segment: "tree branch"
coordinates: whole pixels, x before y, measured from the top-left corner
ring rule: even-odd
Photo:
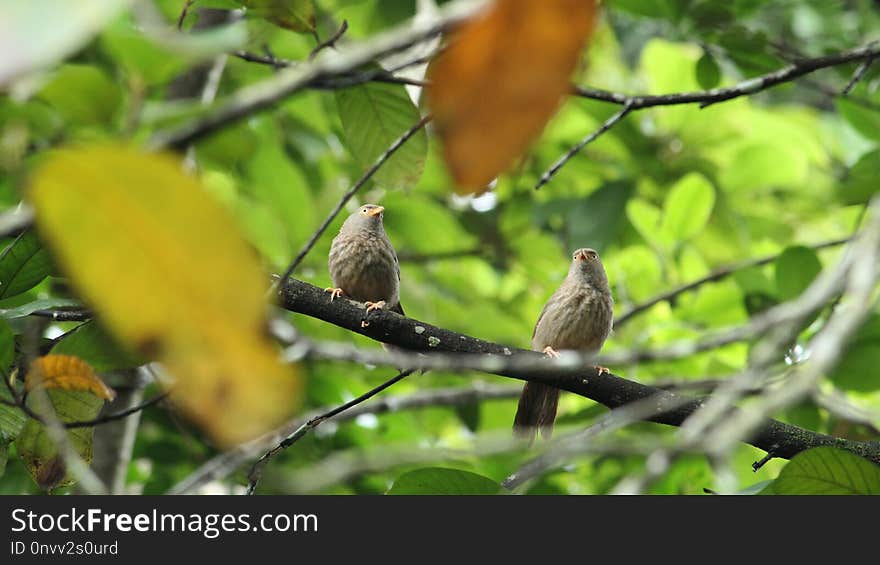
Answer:
[[[644,108],[697,103],[702,108],[720,102],[757,93],[819,70],[857,61],[871,61],[880,54],[880,43],[873,42],[864,46],[820,57],[799,59],[788,66],[766,74],[742,81],[732,86],[701,91],[666,94],[662,95],[627,95],[589,87],[573,86],[573,94],[585,98],[616,104],[624,106],[619,112],[613,115],[598,129],[577,144],[543,173],[534,189],[538,189],[550,181],[561,168],[586,145],[610,129],[627,114]]]
[[[880,56],[880,43],[873,42],[863,46],[819,57],[799,59],[791,64],[770,73],[742,81],[732,86],[700,91],[655,95],[626,95],[605,90],[578,86],[573,87],[575,95],[586,98],[630,107],[635,110],[651,107],[698,103],[701,108],[720,102],[760,92],[819,70],[853,62],[869,60]]]
[[[485,2],[458,0],[445,5],[439,12],[438,16],[427,21],[413,20],[370,39],[341,48],[331,54],[325,52],[313,61],[285,69],[270,78],[243,88],[222,101],[208,114],[173,128],[160,131],[153,135],[148,144],[152,149],[169,148],[179,149],[221,128],[269,107],[281,100],[324,79],[346,74],[380,57],[400,51],[440,33],[449,27],[468,18],[482,8]]]
[[[426,115],[390,145],[388,149],[379,156],[374,163],[342,197],[324,221],[311,236],[288,266],[281,276],[280,281],[286,280],[305,257],[330,224],[341,211],[345,205],[398,149],[430,121],[431,115]],[[275,288],[273,284],[273,293]]]
[[[382,384],[347,402],[309,420],[258,459],[251,469],[248,476],[249,483],[245,494],[253,495],[263,473],[264,468],[272,458],[298,441],[310,431],[325,421],[334,417],[366,401],[412,374],[415,370],[402,371]]]
[[[548,362],[541,354],[486,341],[386,311],[374,311],[366,328],[361,327],[364,311],[362,304],[347,300],[329,301],[324,291],[310,284],[289,278],[280,290],[280,304],[286,309],[314,317],[376,340],[412,350],[460,353],[493,354],[502,358],[514,355]],[[586,368],[575,373],[536,369],[527,371],[508,368],[501,362],[494,371],[490,362],[481,369],[492,374],[551,385],[598,402],[610,408],[615,408],[640,400],[653,397],[659,411],[646,420],[678,427],[704,403],[703,399],[691,398],[681,403],[683,396],[622,378],[614,374],[601,374],[594,368]],[[806,449],[823,445],[842,447],[876,462],[880,462],[880,445],[837,438],[770,419],[759,427],[745,442],[765,450],[777,445],[775,456],[789,458]],[[662,406],[679,405],[673,410],[663,411]]]
[[[493,386],[476,383],[469,388],[451,388],[427,390],[404,396],[385,396],[367,404],[361,404],[336,416],[336,422],[350,421],[364,414],[378,414],[434,406],[455,406],[487,400],[506,399],[514,398],[520,394],[522,388],[507,386]],[[217,456],[205,463],[171,489],[167,494],[183,494],[190,493],[200,486],[212,480],[219,480],[229,475],[246,462],[253,459],[292,435],[309,421],[333,409],[332,407],[324,407],[312,411],[291,421],[275,430],[256,439],[236,447]]]
[[[660,302],[672,301],[680,295],[695,289],[707,283],[716,282],[744,269],[765,265],[774,262],[781,254],[775,254],[756,259],[744,261],[725,267],[718,268],[702,278],[684,284],[657,295],[650,299],[631,308],[614,320],[614,329],[618,329],[632,318],[646,311]],[[814,244],[809,246],[813,251],[841,245],[851,240],[847,237]]]

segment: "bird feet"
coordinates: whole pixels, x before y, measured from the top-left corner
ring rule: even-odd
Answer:
[[[553,358],[555,359],[560,357],[560,354],[556,351],[550,346],[548,346],[543,349],[543,353],[547,355],[548,357]]]
[[[386,305],[386,301],[382,300],[376,302],[371,302],[369,301],[365,302],[366,307],[366,311],[367,317],[373,311],[383,309]],[[361,327],[363,328],[368,326],[370,322],[366,319],[361,320]]]
[[[602,366],[594,366],[597,371],[599,375],[606,374],[610,374],[610,370],[606,367]]]
[[[344,294],[344,291],[340,288],[329,287],[324,289],[324,292],[330,292],[330,302]]]

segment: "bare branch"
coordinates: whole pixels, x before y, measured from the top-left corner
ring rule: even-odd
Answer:
[[[561,168],[587,145],[595,140],[601,135],[609,130],[629,113],[634,108],[629,104],[624,104],[623,108],[610,117],[597,129],[579,142],[553,164],[548,170],[543,173],[534,189],[537,190],[550,181]]]
[[[298,441],[310,431],[325,421],[334,417],[364,402],[410,375],[415,370],[406,370],[400,372],[390,379],[354,399],[309,420],[276,446],[265,453],[252,467],[248,477],[249,482],[246,494],[253,495],[262,475],[264,468],[272,458]]]
[[[719,268],[701,278],[679,286],[657,295],[652,298],[629,309],[614,320],[615,329],[619,329],[632,318],[646,311],[658,303],[672,301],[680,295],[700,287],[705,284],[719,281],[739,271],[754,267],[761,266],[771,263],[778,259],[779,254],[775,254],[756,259],[745,261],[728,266]],[[814,244],[809,246],[811,249],[818,250],[841,245],[851,240],[847,237]]]
[[[675,410],[665,411],[660,403],[677,401],[681,396],[610,374],[601,374],[594,368],[577,369],[568,363],[580,359],[576,355],[553,362],[540,354],[482,340],[401,316],[392,312],[378,311],[366,328],[360,326],[364,311],[363,304],[347,300],[336,300],[331,303],[320,288],[290,278],[281,290],[280,304],[285,308],[314,317],[377,340],[411,350],[433,352],[404,365],[419,368],[433,366],[435,361],[450,363],[457,357],[478,370],[512,378],[541,382],[595,400],[610,408],[616,408],[641,399],[652,398],[658,403],[658,410],[648,420],[678,427],[704,403],[702,399],[690,398]],[[821,445],[836,445],[880,463],[880,446],[866,442],[850,441],[806,430],[774,420],[766,422],[745,441],[762,449],[779,444],[778,457],[790,457],[806,449]],[[796,319],[815,308],[817,301],[833,296],[838,287],[839,277],[825,277],[818,288],[810,287],[798,301],[782,304],[755,319],[750,329],[769,330],[781,319]],[[364,358],[394,364],[402,358],[394,354],[363,352]],[[310,343],[301,341],[290,349],[301,348],[301,354],[309,354]],[[434,352],[483,354],[484,360],[475,355],[438,356]]]
[[[589,87],[573,86],[573,93],[580,97],[607,102],[624,106],[621,110],[610,118],[597,130],[577,144],[548,169],[541,177],[535,188],[539,188],[545,184],[575,155],[586,145],[608,130],[629,112],[651,107],[676,105],[697,103],[702,108],[724,101],[757,93],[790,81],[819,70],[857,61],[870,61],[880,53],[880,44],[873,42],[864,46],[820,57],[799,59],[787,66],[767,74],[740,82],[732,86],[701,91],[655,95],[627,95]]]
[[[434,406],[455,406],[488,400],[507,399],[515,398],[522,391],[520,386],[492,386],[478,383],[466,388],[452,388],[428,390],[404,396],[387,396],[380,398],[369,404],[361,404],[336,416],[336,422],[350,421],[364,414],[378,414]],[[327,412],[333,407],[325,407],[313,411],[289,422],[276,430],[221,454],[208,461],[170,490],[169,494],[188,494],[207,482],[224,478],[244,464],[276,445],[285,438],[290,436],[310,420]]]
[[[814,58],[802,58],[778,70],[740,82],[732,86],[707,90],[659,95],[626,95],[599,89],[575,86],[574,94],[578,96],[630,107],[632,111],[650,107],[698,103],[701,108],[720,102],[757,93],[790,81],[819,70],[853,62],[868,60],[880,56],[880,43],[873,42],[864,46]]]
[[[217,104],[216,108],[208,114],[177,127],[157,132],[148,143],[151,148],[181,148],[225,126],[265,109],[322,79],[343,75],[383,56],[400,51],[442,32],[450,26],[468,18],[481,9],[485,2],[458,0],[445,5],[440,9],[437,17],[426,20],[414,20],[362,42],[352,44],[333,52],[324,52],[312,62],[285,69],[271,77],[242,89]]]
[[[342,210],[347,202],[354,196],[379,169],[400,147],[430,121],[430,115],[426,115],[394,142],[389,147],[345,194],[340,198],[335,207],[302,248],[278,280],[283,281],[289,277],[315,244],[330,224]],[[272,287],[272,293],[277,288],[277,282]]]

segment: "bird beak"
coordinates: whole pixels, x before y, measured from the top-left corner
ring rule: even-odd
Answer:
[[[383,213],[385,208],[381,206],[376,206],[378,207],[373,208],[368,211],[368,215],[371,216],[377,216]]]
[[[577,258],[580,260],[587,260],[587,257],[585,253],[584,252],[580,252]]]

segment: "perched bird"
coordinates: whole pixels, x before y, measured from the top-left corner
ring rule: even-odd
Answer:
[[[355,300],[367,303],[367,313],[377,309],[387,308],[403,316],[404,312],[399,302],[400,272],[397,255],[383,227],[384,207],[366,203],[347,218],[337,236],[333,239],[329,256],[329,269],[334,286],[324,290],[331,293],[330,301],[343,294]],[[369,323],[364,319],[362,327]]]
[[[533,350],[543,352],[551,357],[558,357],[559,350],[576,350],[593,354],[600,350],[612,329],[613,317],[613,302],[606,274],[597,252],[589,248],[582,248],[574,252],[567,277],[546,303],[538,318],[533,332],[531,345]],[[527,381],[520,397],[514,423],[514,431],[517,436],[533,440],[540,429],[543,438],[549,438],[556,415],[560,390],[548,385]],[[600,372],[609,372],[605,367],[597,367]]]

